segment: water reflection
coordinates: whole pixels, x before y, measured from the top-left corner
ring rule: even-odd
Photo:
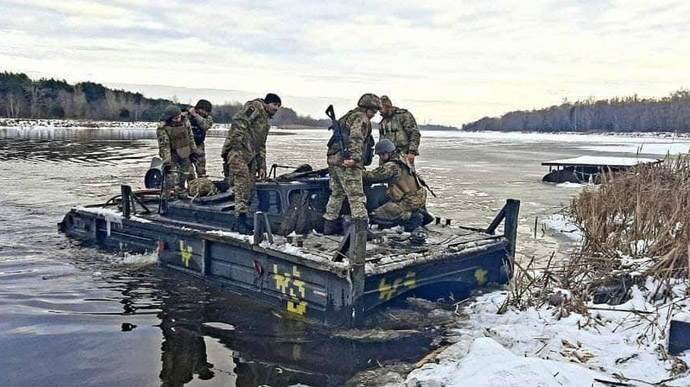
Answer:
[[[354,340],[335,336],[338,332],[328,328],[288,318],[244,297],[228,293],[215,286],[198,284],[171,270],[158,268],[161,275],[161,311],[158,315],[164,340],[161,349],[162,368],[160,375],[163,386],[182,386],[194,380],[233,380],[236,386],[270,385],[276,387],[300,383],[315,386],[341,386],[356,372],[390,360],[417,360],[429,350],[432,334],[423,331],[425,322],[407,324],[419,329],[418,334],[388,340]],[[209,345],[213,346],[213,362],[209,358]]]
[[[117,141],[113,140],[83,141],[76,142],[70,141],[30,140],[0,139],[0,161],[11,161],[16,160],[79,163],[98,163],[116,165],[131,159],[146,164],[151,157],[148,144],[142,141]]]

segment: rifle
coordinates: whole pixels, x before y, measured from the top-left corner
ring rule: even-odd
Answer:
[[[328,128],[333,130],[335,138],[338,142],[340,146],[340,152],[344,159],[346,160],[351,158],[351,153],[349,149],[345,146],[342,133],[342,130],[336,118],[334,110],[333,105],[329,105],[325,112],[327,116],[331,119],[332,125]]]
[[[437,196],[426,182],[416,171],[414,164],[409,164],[412,172],[413,174],[416,178],[421,186],[427,189],[432,195],[432,196],[436,198]]]

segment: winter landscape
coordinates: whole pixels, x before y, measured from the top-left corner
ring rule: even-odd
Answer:
[[[559,157],[583,155],[660,158],[688,152],[690,141],[682,136],[654,135],[606,135],[467,132],[426,132],[423,153],[429,155],[417,166],[440,197],[429,201],[430,212],[466,225],[481,226],[489,222],[506,197],[522,199],[516,259],[524,270],[518,269],[513,282],[508,288],[486,291],[451,308],[424,300],[409,300],[427,316],[443,315],[442,335],[415,363],[385,362],[357,376],[371,385],[472,385],[483,386],[506,385],[582,386],[601,385],[686,385],[689,381],[685,367],[688,357],[668,355],[668,332],[670,319],[688,319],[685,281],[667,283],[649,278],[630,287],[625,302],[612,304],[588,302],[575,309],[566,302],[571,295],[559,278],[571,255],[583,245],[583,235],[567,210],[573,197],[594,186],[571,184],[546,184],[540,178],[549,170],[539,162]],[[139,326],[138,334],[153,340],[157,327],[146,328],[137,314],[120,318],[78,317],[55,332],[54,322],[38,323],[33,316],[72,313],[77,304],[81,316],[95,316],[119,304],[118,292],[109,290],[114,278],[155,267],[155,257],[117,257],[89,251],[84,255],[55,235],[51,226],[58,221],[65,207],[98,200],[116,193],[117,182],[129,182],[139,188],[150,158],[156,154],[155,140],[149,135],[150,125],[105,124],[100,132],[60,122],[27,121],[2,127],[2,179],[7,189],[1,194],[4,209],[3,275],[8,286],[3,292],[3,313],[8,315],[2,339],[24,365],[15,364],[9,375],[27,381],[44,379],[27,377],[33,367],[25,348],[10,345],[24,340],[30,332],[43,332],[39,337],[73,337],[94,318],[104,327],[125,322]],[[320,144],[329,136],[326,130],[304,130],[269,136],[268,148],[275,163],[294,165],[305,162],[322,165]],[[214,351],[216,382],[234,374],[232,350],[208,343],[206,351]],[[161,372],[161,363],[135,366],[132,359],[125,362],[133,381],[145,383]],[[622,256],[628,267],[643,273],[645,258]],[[141,294],[138,302],[156,309],[162,306],[155,295]],[[222,137],[209,138],[209,154],[219,153]],[[300,156],[290,152],[290,144],[296,142],[310,145]],[[414,328],[422,331],[439,327],[432,317]],[[140,343],[132,347],[145,353],[159,346]],[[378,332],[392,341],[396,328]],[[211,175],[221,175],[218,163],[211,162]],[[75,253],[82,257],[75,269],[70,262]],[[100,303],[88,294],[105,291]],[[25,177],[22,183],[9,184],[18,173]],[[43,279],[45,289],[35,289],[35,278]],[[63,350],[62,344],[50,344],[48,352]],[[118,357],[128,358],[128,349],[117,349]],[[223,324],[202,319],[193,324]],[[110,366],[100,365],[101,372],[109,373]],[[306,386],[310,378],[294,379]]]

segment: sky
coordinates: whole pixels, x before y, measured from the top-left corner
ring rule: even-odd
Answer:
[[[277,92],[285,104],[303,114],[324,118],[325,105],[335,102],[343,109],[354,107],[361,93],[389,94],[394,104],[412,111],[418,122],[459,126],[486,116],[498,116],[512,110],[534,109],[590,97],[607,98],[636,94],[646,97],[662,97],[681,88],[690,88],[690,1],[607,0],[473,0],[349,1],[345,2],[319,1],[117,0],[90,1],[0,0],[0,71],[24,72],[35,78],[54,77],[73,82],[90,81],[148,91],[151,97],[170,97],[171,89],[183,103],[211,88],[214,104]]]

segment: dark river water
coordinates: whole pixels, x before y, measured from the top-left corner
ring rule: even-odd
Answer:
[[[151,157],[158,153],[151,131],[124,130],[103,132],[38,128],[32,131],[0,130],[0,386],[172,386],[343,385],[359,371],[394,362],[415,362],[439,344],[444,322],[407,305],[393,306],[370,319],[369,332],[407,332],[403,335],[385,335],[387,340],[354,338],[346,333],[286,318],[242,296],[231,294],[157,265],[155,256],[120,256],[78,244],[57,233],[56,225],[72,205],[103,202],[117,193],[124,182],[140,188]],[[518,248],[518,255],[543,254],[558,248],[554,241],[532,237],[533,217],[551,213],[564,206],[577,191],[539,182],[545,171],[539,161],[596,152],[617,155],[602,149],[584,151],[592,140],[530,140],[500,136],[459,137],[455,135],[432,134],[425,137],[418,165],[440,198],[430,200],[430,210],[468,225],[486,226],[509,196],[523,200]],[[294,166],[305,162],[323,166],[326,131],[301,131],[291,134],[269,136],[269,162]],[[211,175],[221,176],[219,155],[222,138],[210,137],[207,146]],[[635,142],[625,140],[608,146],[635,146]]]

